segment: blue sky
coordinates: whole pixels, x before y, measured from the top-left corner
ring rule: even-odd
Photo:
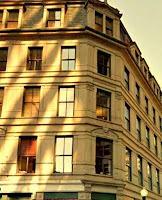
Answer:
[[[142,53],[142,57],[144,57],[149,67],[151,72],[155,77],[159,84],[162,90],[162,10],[161,12],[162,6],[162,0],[155,0],[157,1],[149,0],[108,0],[108,3],[112,6],[118,9],[123,15],[121,19],[125,26],[133,41],[135,41],[137,44]]]

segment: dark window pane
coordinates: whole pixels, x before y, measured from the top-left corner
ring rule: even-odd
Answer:
[[[33,47],[29,48],[29,49],[27,61],[27,70],[41,70],[42,66],[42,47]]]

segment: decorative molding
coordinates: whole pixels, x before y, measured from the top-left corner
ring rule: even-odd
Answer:
[[[87,90],[93,91],[94,89],[94,85],[92,84],[87,84],[86,87]]]
[[[92,133],[96,135],[97,137],[98,135],[104,137],[108,139],[116,140],[120,138],[119,137],[117,134],[118,133],[116,133],[107,127],[102,127],[92,130]]]

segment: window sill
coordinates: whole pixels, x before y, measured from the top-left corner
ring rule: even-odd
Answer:
[[[107,177],[112,178],[113,176],[114,175],[102,174],[103,173],[97,174],[97,173],[94,175],[102,177]]]

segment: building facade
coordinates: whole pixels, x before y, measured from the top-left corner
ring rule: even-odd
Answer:
[[[155,78],[151,73],[146,61],[142,56],[139,47],[132,40],[121,21],[121,15],[117,9],[111,7],[106,1],[92,0],[12,0],[6,1],[0,0],[0,199],[42,199],[117,200],[141,200],[140,191],[144,187],[149,191],[147,200],[162,200],[162,109],[161,90]]]

